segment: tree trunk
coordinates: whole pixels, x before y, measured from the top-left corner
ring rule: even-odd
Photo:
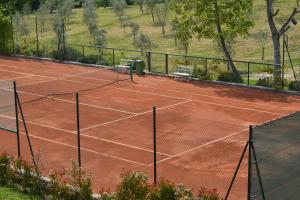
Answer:
[[[219,37],[219,40],[225,57],[228,61],[229,66],[230,70],[232,73],[234,77],[235,81],[240,81],[241,79],[240,75],[237,70],[235,66],[231,56],[227,47],[220,23],[217,0],[214,1],[215,11],[216,25]]]
[[[140,10],[143,15],[144,13],[143,5],[141,5],[140,3]]]
[[[224,55],[225,57],[228,61],[230,71],[232,72],[234,77],[236,81],[240,81],[241,79],[240,75],[235,66],[233,61],[226,44],[224,37],[221,34],[219,37],[222,49],[223,49]]]
[[[274,73],[273,71],[274,78],[276,81],[276,82],[281,80],[281,66],[280,68],[281,62],[281,53],[280,38],[279,34],[273,34],[272,36],[274,52]]]
[[[280,43],[280,35],[277,28],[275,24],[273,12],[273,4],[272,6],[273,1],[271,0],[267,0],[267,15],[269,27],[272,34],[273,47],[274,53],[274,65],[273,80],[275,85],[280,84],[277,82],[280,82],[281,78],[281,67],[280,69],[281,62]]]
[[[153,24],[155,22],[154,15],[154,13],[152,11],[151,13]]]
[[[165,27],[164,26],[166,25],[162,24],[162,32],[164,36],[165,32]]]
[[[261,60],[264,61],[265,49],[264,45],[262,45],[262,53]]]

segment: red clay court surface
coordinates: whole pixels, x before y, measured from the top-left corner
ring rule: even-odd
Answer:
[[[248,126],[260,124],[289,114],[300,110],[300,97],[296,96],[240,87],[200,82],[189,83],[176,81],[169,78],[153,76],[134,76],[134,82],[124,81],[101,88],[80,93],[82,165],[85,170],[92,175],[95,193],[104,188],[113,190],[120,179],[120,172],[130,170],[134,170],[146,172],[152,182],[153,170],[152,106],[157,106],[157,142],[158,176],[166,178],[178,184],[182,183],[196,192],[202,186],[209,188],[217,188],[221,196],[225,195],[248,136]],[[35,152],[40,151],[44,158],[45,170],[66,168],[70,166],[70,162],[77,159],[76,120],[75,94],[46,98],[22,105]],[[112,75],[110,71],[103,77],[97,77],[97,72],[95,68],[37,60],[8,57],[0,57],[0,80],[16,80],[21,101],[34,99],[50,86],[38,87],[33,84],[67,77],[54,82],[51,86],[63,91],[70,91],[104,83],[108,77]],[[246,199],[247,179],[247,159],[246,157],[229,199]],[[17,155],[15,135],[1,130],[0,141],[0,151],[13,155]],[[21,125],[21,149],[23,158],[30,161],[28,145]],[[75,76],[96,71],[88,76]]]

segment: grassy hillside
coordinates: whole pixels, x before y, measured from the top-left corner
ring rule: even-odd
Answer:
[[[261,61],[261,47],[259,41],[253,38],[252,35],[260,31],[267,30],[269,33],[264,0],[255,0],[254,2],[253,19],[256,25],[251,29],[249,37],[243,38],[238,38],[234,46],[234,53],[233,57],[238,60],[257,61]],[[162,35],[160,26],[154,25],[150,15],[142,15],[138,6],[134,6],[126,8],[126,15],[130,17],[130,19],[140,25],[140,31],[149,35],[156,45],[152,50],[165,53],[174,53],[183,54],[184,51],[180,45],[175,46],[174,37],[170,30],[169,23],[165,36]],[[109,47],[135,49],[131,32],[129,26],[124,34],[117,17],[116,17],[111,8],[97,8],[97,20],[98,24],[107,30],[107,46]],[[67,42],[78,44],[93,44],[92,38],[89,34],[87,27],[83,22],[82,17],[83,9],[74,9],[69,22],[67,25]],[[222,57],[222,53],[218,51],[214,41],[206,39],[196,40],[198,39],[193,39],[190,43],[189,55],[194,55],[214,57]],[[289,36],[290,50],[294,60],[299,61],[298,42],[300,39],[300,26],[291,28],[288,34]],[[295,4],[295,0],[280,0],[276,2],[276,7],[280,8],[279,21],[288,17],[289,14]],[[41,43],[48,43],[53,42],[54,34],[51,26],[53,14],[49,14],[46,29],[47,31],[40,37]],[[270,38],[266,45],[265,60],[267,62],[272,62],[273,58],[273,52],[271,38]],[[35,30],[34,13],[32,15],[25,17],[30,27],[32,38],[35,34]],[[176,13],[170,13],[168,19],[170,21]]]

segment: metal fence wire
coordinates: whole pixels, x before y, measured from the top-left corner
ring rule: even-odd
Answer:
[[[15,108],[15,99],[13,82],[11,81],[0,81],[0,125],[1,129],[4,129],[9,131],[16,132],[17,130]]]
[[[251,171],[251,180],[250,191],[251,199],[256,200],[265,200],[299,199],[300,193],[299,187],[300,183],[300,112],[291,115],[254,128],[253,133],[253,140],[254,148],[256,153],[263,190],[260,187],[260,180],[255,165],[252,164]],[[256,158],[252,157],[252,163]]]

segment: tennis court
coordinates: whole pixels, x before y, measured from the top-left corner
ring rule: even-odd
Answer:
[[[25,116],[33,148],[35,153],[40,152],[46,163],[45,170],[65,168],[70,166],[70,160],[77,160],[76,91],[80,96],[80,121],[82,166],[88,173],[92,174],[95,193],[104,188],[112,190],[120,180],[120,175],[123,171],[132,170],[146,172],[153,182],[153,107],[157,107],[157,174],[159,178],[164,177],[178,184],[181,183],[192,188],[195,194],[201,186],[218,189],[221,196],[225,196],[248,136],[248,126],[261,124],[287,115],[300,110],[300,97],[286,94],[226,85],[204,82],[184,82],[176,81],[170,78],[155,76],[134,76],[132,82],[128,73],[116,73],[113,69],[102,67],[100,68],[58,63],[48,61],[9,57],[0,57],[0,81],[16,81],[17,89]],[[247,158],[242,164],[241,170],[234,185],[230,199],[246,199],[247,187]],[[13,155],[17,155],[15,135],[5,131],[1,131],[0,140],[0,151]],[[25,134],[24,127],[21,126],[21,149],[23,158],[30,161],[30,154]],[[7,111],[0,112],[0,119],[3,123],[13,117]]]

